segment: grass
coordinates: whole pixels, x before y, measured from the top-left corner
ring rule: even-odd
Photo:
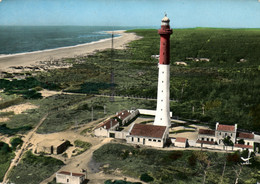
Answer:
[[[13,152],[12,151],[11,147],[9,147],[9,145],[5,143],[0,141],[0,181],[2,181],[4,176],[10,165],[11,161],[14,157],[15,156]]]
[[[187,62],[187,67],[172,65],[170,70],[171,74],[170,84],[171,98],[178,101],[171,102],[171,110],[174,116],[182,118],[195,119],[213,124],[217,121],[229,124],[237,123],[240,128],[248,128],[260,131],[259,126],[260,118],[257,114],[260,107],[259,87],[260,83],[259,78],[259,56],[259,52],[255,52],[260,49],[260,29],[210,29],[197,28],[193,29],[175,29],[171,39],[171,62],[182,61]],[[74,64],[72,68],[52,70],[46,73],[41,73],[36,77],[39,82],[43,84],[56,85],[58,89],[62,89],[66,91],[91,94],[111,94],[110,76],[111,64],[113,62],[115,74],[115,80],[114,91],[116,95],[144,97],[145,98],[156,98],[158,69],[157,66],[158,61],[150,56],[159,53],[159,36],[156,30],[133,30],[129,32],[134,32],[143,37],[143,39],[131,42],[127,50],[114,50],[114,56],[112,61],[110,50],[99,52],[91,56],[74,58],[68,59],[72,62],[80,60],[81,64]],[[211,62],[196,62],[185,59],[189,57],[198,58],[209,58]],[[205,106],[205,114],[202,113],[202,106]],[[240,62],[240,59],[245,59],[247,62]],[[195,110],[192,112],[193,106]]]
[[[182,151],[167,151],[145,148],[136,148],[132,146],[119,144],[114,144],[110,143],[103,146],[94,152],[93,155],[94,160],[106,166],[102,170],[106,173],[113,173],[116,169],[121,171],[125,175],[139,179],[142,174],[146,173],[154,179],[154,181],[150,183],[158,184],[185,183],[198,184],[203,182],[204,174],[204,169],[207,168],[206,183],[219,183],[222,173],[224,162],[228,159],[227,165],[224,174],[224,183],[235,183],[235,171],[238,171],[239,165],[236,163],[240,161],[234,159],[240,153],[229,154],[227,158],[227,154],[214,152],[190,151],[186,150]],[[242,167],[242,171],[239,180],[240,183],[256,183],[260,178],[260,173],[258,172],[260,168],[260,162],[259,157],[256,157],[252,165]],[[207,165],[209,162],[209,168]]]
[[[91,143],[86,142],[79,140],[75,140],[74,143],[75,147],[80,148],[76,150],[78,151],[77,152],[74,156],[78,155],[84,152],[89,149],[92,145]]]
[[[60,168],[63,164],[63,162],[52,157],[38,156],[33,155],[29,150],[24,156],[22,160],[19,164],[19,165],[14,168],[11,172],[9,178],[10,181],[14,183],[21,184],[19,183],[34,184],[38,184],[42,181],[50,176]]]
[[[175,117],[198,120],[214,125],[216,121],[228,124],[238,123],[239,128],[249,129],[253,131],[260,131],[259,125],[260,119],[259,113],[260,101],[259,60],[260,55],[256,50],[260,48],[260,29],[208,29],[198,28],[194,29],[175,29],[171,39],[171,61],[187,61],[188,67],[172,65],[170,70],[171,74],[170,85],[170,98],[177,100],[170,103],[170,108]],[[156,59],[152,59],[150,55],[159,54],[159,36],[156,30],[132,30],[137,34],[144,37],[143,39],[131,42],[127,50],[114,50],[113,62],[110,50],[106,50],[87,57],[70,58],[65,60],[75,64],[70,68],[52,70],[38,74],[35,78],[29,78],[21,82],[16,80],[12,82],[4,81],[2,85],[10,91],[35,89],[40,87],[87,94],[86,100],[82,97],[71,97],[57,96],[31,102],[41,104],[39,110],[30,111],[29,116],[24,114],[15,116],[6,123],[8,128],[16,129],[25,125],[33,127],[46,112],[51,112],[47,119],[37,132],[46,133],[61,131],[69,128],[73,125],[87,123],[92,120],[90,108],[94,107],[94,120],[105,117],[102,107],[106,106],[107,114],[112,114],[122,109],[135,107],[142,108],[155,109],[155,101],[146,102],[144,106],[140,101],[132,102],[126,96],[150,98],[156,98],[158,68]],[[110,74],[112,61],[115,72],[114,94],[126,97],[118,99],[112,104],[107,98],[88,98],[90,94],[111,94]],[[211,62],[197,62],[186,59],[187,57],[200,58],[209,58]],[[16,98],[6,99],[0,103],[6,107],[7,101],[11,102]],[[247,62],[239,62],[243,58]],[[204,106],[204,113],[201,111]]]

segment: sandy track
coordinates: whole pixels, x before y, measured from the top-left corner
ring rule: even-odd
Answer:
[[[5,174],[3,181],[4,184],[7,180],[8,175],[9,173],[15,165],[18,165],[21,160],[21,159],[23,156],[23,155],[27,149],[28,145],[29,145],[30,141],[34,135],[37,130],[41,125],[47,117],[48,115],[47,113],[40,121],[36,127],[31,131],[27,134],[23,141],[24,141],[23,145],[22,146],[19,150],[15,152],[15,157],[12,161],[6,173]]]

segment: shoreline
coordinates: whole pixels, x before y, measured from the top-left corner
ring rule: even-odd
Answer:
[[[71,58],[93,54],[98,51],[100,51],[111,48],[111,38],[106,38],[100,40],[82,44],[71,46],[61,47],[53,49],[49,49],[37,51],[21,53],[6,55],[0,55],[0,70],[9,72],[13,70],[9,67],[26,67],[37,66],[41,62],[57,60],[67,58]],[[124,49],[126,45],[130,42],[142,38],[133,33],[125,33],[125,30],[121,30],[117,31],[114,31],[114,34],[119,34],[120,36],[114,38],[114,49]],[[107,33],[111,33],[111,31],[106,31]]]

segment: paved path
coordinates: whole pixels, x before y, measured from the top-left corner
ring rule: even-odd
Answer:
[[[15,157],[12,161],[8,169],[5,174],[3,181],[3,183],[7,183],[8,182],[8,178],[7,180],[10,171],[11,171],[14,166],[18,165],[25,152],[27,149],[31,139],[37,130],[41,125],[47,117],[48,115],[47,113],[39,122],[35,128],[28,133],[25,137],[23,141],[24,141],[24,142],[21,148],[15,152]]]

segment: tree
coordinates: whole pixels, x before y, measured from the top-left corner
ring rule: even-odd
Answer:
[[[240,139],[239,141],[238,139],[238,144],[245,144],[245,143],[244,139]]]
[[[225,146],[225,147],[230,146],[234,146],[234,143],[232,141],[230,136],[228,136],[223,139],[222,140],[222,141]]]
[[[211,166],[211,162],[208,157],[208,156],[205,152],[199,151],[198,152],[194,152],[194,154],[196,157],[198,162],[203,170],[204,175],[203,178],[203,184],[205,184],[206,180],[207,172],[210,166]]]

